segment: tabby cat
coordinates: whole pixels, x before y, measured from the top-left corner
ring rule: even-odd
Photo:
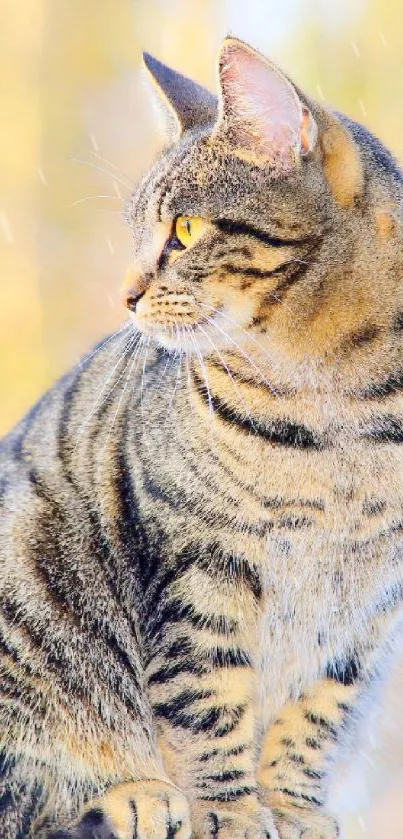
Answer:
[[[275,66],[239,39],[227,38],[219,54],[219,99],[148,55],[144,59],[165,115],[169,137],[166,147],[130,199],[127,216],[133,234],[135,258],[122,290],[129,322],[52,388],[6,438],[2,445],[1,588],[0,637],[2,734],[0,832],[2,839],[45,836],[60,839],[239,839],[334,839],[340,831],[327,803],[338,757],[352,744],[357,717],[388,662],[403,608],[403,177],[389,152],[363,127],[309,99]]]

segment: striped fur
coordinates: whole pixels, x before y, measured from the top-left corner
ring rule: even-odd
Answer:
[[[294,90],[286,78],[246,45],[231,39],[223,44],[220,62],[221,103],[203,93],[199,120],[194,117],[199,88],[184,80],[182,106],[177,76],[148,56],[148,66],[164,95],[175,137],[141,183],[128,208],[137,259],[123,296],[132,312],[130,321],[55,385],[5,439],[1,448],[0,715],[2,721],[0,831],[2,839],[112,839],[186,837],[230,839],[335,839],[339,829],[326,804],[338,754],[354,742],[354,720],[383,671],[401,620],[403,585],[403,353],[402,349],[403,275],[403,183],[392,157],[365,129],[327,111]],[[286,141],[273,125],[272,159],[263,128],[255,158],[251,130],[259,102],[237,74],[241,66],[245,78],[264,77],[274,97],[280,84],[293,130]],[[206,219],[204,235],[189,249],[178,248],[172,224],[179,213]],[[248,122],[240,128],[235,109],[250,95]]]

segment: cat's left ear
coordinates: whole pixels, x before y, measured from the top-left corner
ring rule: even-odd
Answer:
[[[164,131],[167,141],[172,143],[178,140],[185,131],[194,127],[207,125],[213,123],[217,118],[218,99],[206,89],[183,75],[173,70],[144,51],[143,58],[144,64],[151,78],[162,118]]]
[[[307,106],[302,102],[292,84],[278,68],[249,46],[234,38],[228,38],[223,43],[219,57],[219,76],[221,95],[219,118],[214,131],[214,136],[223,138],[240,156],[260,164],[270,163],[285,171],[293,167],[300,156],[309,154],[315,147],[318,132],[315,120]]]

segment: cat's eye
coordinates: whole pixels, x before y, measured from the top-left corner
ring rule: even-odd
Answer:
[[[186,248],[194,244],[202,234],[206,226],[206,222],[203,218],[183,215],[177,218],[175,222],[175,233],[176,237],[182,246]]]

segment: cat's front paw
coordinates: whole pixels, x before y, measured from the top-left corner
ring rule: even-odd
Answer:
[[[156,779],[119,785],[100,798],[91,803],[78,825],[72,830],[55,832],[48,839],[175,839],[190,839],[191,833],[190,815],[187,801],[183,794],[171,784]]]
[[[193,815],[192,819],[195,839],[278,839],[272,816],[268,809],[257,804],[255,808],[248,808],[248,810],[239,810],[231,808],[230,804],[215,807],[213,801],[210,805],[197,810]]]
[[[319,812],[311,808],[289,807],[273,807],[272,811],[279,839],[313,839],[337,839],[339,836],[339,829],[336,820],[329,814],[325,812]]]

